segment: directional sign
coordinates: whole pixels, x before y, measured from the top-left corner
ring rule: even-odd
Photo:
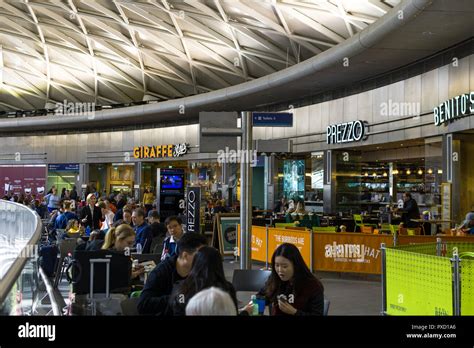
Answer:
[[[258,112],[253,112],[253,127],[293,127],[293,113],[280,113]]]
[[[48,170],[51,171],[79,171],[79,164],[49,164],[48,166]]]

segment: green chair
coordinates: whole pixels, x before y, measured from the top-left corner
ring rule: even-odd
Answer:
[[[319,227],[320,225],[320,219],[319,215],[315,214],[314,214],[312,215],[311,216],[311,223],[312,227]]]
[[[387,232],[387,231],[391,233],[391,234],[395,234],[395,231],[396,233],[398,227],[397,225],[393,225],[388,223],[382,223],[381,225],[380,232]]]
[[[293,223],[275,223],[275,227],[278,228],[282,228],[284,229],[286,227],[295,227],[297,226]]]
[[[299,224],[298,227],[305,227],[309,229],[310,229],[312,228],[312,224],[310,218],[308,214],[305,214],[302,219],[301,219]]]
[[[320,233],[326,233],[328,232],[335,233],[337,229],[337,226],[331,226],[323,227],[319,226],[317,227],[313,227],[312,230],[313,232]]]
[[[130,298],[136,298],[140,297],[142,290],[138,290],[140,291],[134,291],[130,294]]]
[[[357,230],[357,227],[359,227],[359,231],[361,232],[362,231],[362,227],[368,226],[370,227],[377,228],[377,225],[375,224],[368,224],[363,222],[363,219],[361,214],[353,214],[354,222],[355,220],[355,225],[354,232],[358,231]]]

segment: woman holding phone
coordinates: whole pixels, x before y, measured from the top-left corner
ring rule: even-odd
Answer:
[[[271,305],[271,315],[323,315],[324,307],[324,289],[322,283],[314,276],[306,265],[300,252],[295,245],[288,243],[284,243],[277,248],[273,254],[271,264],[272,264],[271,273],[263,289],[260,290],[256,297],[265,298],[267,304]],[[252,303],[250,303],[242,309],[251,314],[252,312]]]

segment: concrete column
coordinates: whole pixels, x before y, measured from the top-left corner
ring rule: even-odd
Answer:
[[[267,210],[269,209],[274,210],[275,201],[278,197],[275,197],[275,184],[274,180],[275,170],[275,158],[274,154],[269,156],[265,156],[264,179],[264,209]]]
[[[241,164],[241,195],[240,218],[241,224],[240,257],[240,269],[251,269],[251,250],[252,216],[252,169],[250,166],[250,155],[252,152],[252,116],[251,112],[241,112],[242,124],[242,150],[244,154],[247,154]]]
[[[332,213],[336,213],[336,159],[336,155],[333,150],[325,150],[324,153],[324,178],[323,197],[324,201],[323,206],[323,212],[326,214]]]
[[[86,191],[86,187],[89,181],[89,164],[85,163],[81,163],[80,165],[79,163],[79,178],[77,181],[77,186],[76,184],[78,194],[82,201],[86,199],[85,195]]]
[[[143,195],[142,178],[142,163],[137,161],[134,165],[134,189],[133,187],[134,197],[137,202],[139,202],[140,201]]]
[[[443,182],[451,183],[451,219],[455,221],[460,221],[464,218],[463,213],[460,208],[461,208],[460,194],[462,189],[461,176],[461,140],[457,139],[455,134],[450,134],[443,135]]]

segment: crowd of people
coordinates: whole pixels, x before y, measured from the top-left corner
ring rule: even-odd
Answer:
[[[143,315],[181,316],[186,315],[247,315],[254,312],[253,302],[239,308],[235,288],[225,277],[222,256],[218,250],[208,245],[206,237],[198,233],[185,233],[181,217],[171,216],[161,223],[159,214],[149,198],[140,204],[122,195],[101,197],[95,192],[89,193],[84,202],[71,198],[71,192],[63,191],[60,196],[54,186],[41,202],[36,197],[33,204],[22,196],[22,203],[37,211],[43,207],[43,216],[47,216],[51,230],[64,230],[66,236],[89,236],[88,241],[78,238],[79,244],[76,250],[105,250],[122,253],[129,250],[161,254],[160,261],[148,275],[139,299],[138,312]],[[322,315],[324,293],[323,286],[307,267],[298,249],[294,245],[285,243],[278,247],[272,258],[272,271],[264,287],[257,295],[269,305],[271,315]],[[213,214],[227,211],[221,201],[209,203],[210,212]],[[131,280],[139,278],[144,272],[144,267],[132,267]]]
[[[239,309],[239,305],[234,287],[225,277],[222,258],[220,252],[216,249],[207,245],[206,239],[202,235],[195,233],[186,233],[177,243],[177,253],[163,260],[150,274],[140,297],[138,308],[140,314],[145,315],[171,316],[194,315],[251,315],[254,311],[255,303],[251,302]],[[323,315],[324,307],[324,289],[322,284],[311,272],[305,263],[297,247],[292,244],[284,243],[277,248],[272,257],[272,264],[271,273],[263,288],[256,294],[270,307],[270,315]]]

